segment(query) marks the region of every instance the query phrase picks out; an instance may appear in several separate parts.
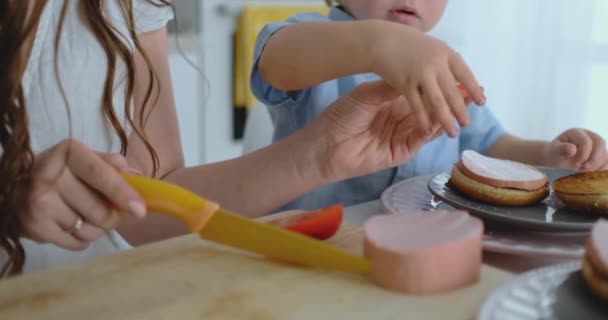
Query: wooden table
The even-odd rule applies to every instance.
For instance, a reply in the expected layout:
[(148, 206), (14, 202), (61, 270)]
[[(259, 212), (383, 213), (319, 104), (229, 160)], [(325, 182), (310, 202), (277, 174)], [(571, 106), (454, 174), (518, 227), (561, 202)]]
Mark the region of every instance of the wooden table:
[[(481, 281), (473, 286), (444, 294), (423, 297), (409, 296), (387, 291), (374, 285), (365, 276), (332, 271), (300, 268), (280, 264), (201, 240), (196, 235), (189, 235), (58, 269), (17, 277), (0, 282), (0, 319), (251, 319), (472, 319), (480, 303), (487, 294), (513, 275), (489, 266), (483, 266)], [(330, 242), (354, 252), (361, 253), (362, 237), (360, 228), (345, 223), (339, 232)]]

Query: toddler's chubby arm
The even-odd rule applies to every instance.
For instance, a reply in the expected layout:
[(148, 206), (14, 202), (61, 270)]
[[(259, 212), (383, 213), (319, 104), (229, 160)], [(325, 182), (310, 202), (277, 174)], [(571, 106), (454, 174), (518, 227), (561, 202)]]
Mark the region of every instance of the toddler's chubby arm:
[(573, 128), (565, 131), (551, 141), (531, 140), (521, 139), (511, 135), (505, 135), (498, 139), (494, 145), (488, 150), (487, 155), (493, 157), (518, 161), (534, 165), (541, 165), (581, 171), (608, 170), (608, 153), (604, 139), (595, 132), (583, 129)]
[(372, 23), (365, 21), (350, 21), (346, 22), (304, 22), (292, 24), (282, 28), (269, 38), (260, 57), (259, 70), (266, 81), (274, 87), (286, 91), (293, 91), (307, 88), (329, 80), (360, 73), (372, 72), (374, 44)]
[(483, 90), (477, 82), (474, 75), (460, 56), (443, 42), (410, 27), (386, 21), (374, 20), (361, 20), (345, 22), (303, 22), (285, 26), (270, 37), (264, 48), (259, 63), (260, 73), (269, 84), (276, 88), (287, 91), (299, 90), (310, 87), (329, 80), (361, 73), (372, 72), (377, 74), (391, 85), (400, 91), (407, 100), (423, 127), (428, 127), (438, 122), (451, 137), (459, 134), (456, 119), (461, 126), (466, 126), (470, 121), (465, 102), (456, 87), (459, 81), (470, 94), (476, 104), (481, 105), (485, 104)]

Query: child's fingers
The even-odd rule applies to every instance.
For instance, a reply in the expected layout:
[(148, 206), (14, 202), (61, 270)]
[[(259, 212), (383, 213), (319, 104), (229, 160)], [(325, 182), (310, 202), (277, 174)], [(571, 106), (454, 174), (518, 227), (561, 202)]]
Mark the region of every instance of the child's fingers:
[(463, 85), (466, 90), (471, 96), (474, 102), (478, 105), (485, 105), (486, 101), (483, 90), (477, 81), (473, 73), (466, 64), (460, 55), (455, 52), (451, 57), (449, 62), (450, 68), (453, 74), (455, 79)]
[(446, 72), (439, 75), (438, 82), (440, 87), (443, 92), (451, 111), (454, 115), (462, 127), (466, 127), (470, 122), (470, 118), (466, 108), (465, 102), (461, 93), (458, 87), (457, 83), (450, 72)]
[(456, 125), (455, 119), (445, 99), (437, 80), (434, 77), (430, 79), (426, 79), (423, 85), (423, 100), (428, 107), (432, 122), (433, 121), (438, 121), (451, 138), (458, 135), (459, 131)]
[(567, 142), (558, 142), (557, 148), (557, 154), (562, 157), (566, 158), (570, 158), (577, 154), (577, 148), (575, 144)]
[(583, 163), (582, 168), (584, 170), (596, 170), (601, 167), (608, 158), (608, 153), (606, 149), (606, 144), (603, 138), (593, 132), (587, 131), (589, 137), (592, 141), (592, 147), (591, 153), (588, 159)]
[(576, 147), (576, 153), (573, 157), (574, 161), (579, 168), (588, 160), (591, 154), (593, 147), (593, 142), (590, 136), (589, 136), (582, 131), (574, 131), (569, 134), (566, 142), (574, 144)]

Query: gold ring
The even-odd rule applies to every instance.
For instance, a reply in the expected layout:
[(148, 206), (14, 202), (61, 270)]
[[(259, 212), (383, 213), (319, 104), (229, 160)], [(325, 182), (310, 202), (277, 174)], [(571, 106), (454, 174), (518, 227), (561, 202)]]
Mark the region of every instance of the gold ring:
[(76, 220), (72, 226), (68, 229), (68, 233), (73, 234), (80, 230), (83, 224), (83, 220), (79, 215)]

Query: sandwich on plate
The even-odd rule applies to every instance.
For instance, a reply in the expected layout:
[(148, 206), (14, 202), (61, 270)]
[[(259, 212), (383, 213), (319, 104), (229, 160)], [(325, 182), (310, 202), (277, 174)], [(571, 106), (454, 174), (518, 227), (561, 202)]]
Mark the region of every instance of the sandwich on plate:
[(492, 204), (508, 206), (523, 206), (537, 203), (549, 196), (549, 186), (547, 176), (535, 167), (519, 162), (488, 157), (471, 150), (466, 150), (462, 152), (460, 161), (453, 166), (450, 182), (453, 187), (467, 196), (479, 201)]

